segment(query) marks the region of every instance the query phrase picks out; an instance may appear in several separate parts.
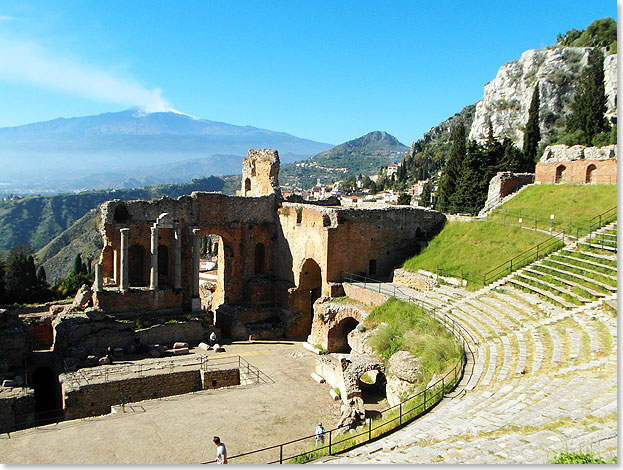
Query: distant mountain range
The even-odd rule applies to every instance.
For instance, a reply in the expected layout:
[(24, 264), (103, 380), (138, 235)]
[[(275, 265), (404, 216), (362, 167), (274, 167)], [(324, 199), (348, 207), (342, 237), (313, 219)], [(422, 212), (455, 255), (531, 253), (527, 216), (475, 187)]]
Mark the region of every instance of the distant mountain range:
[(165, 112), (147, 113), (136, 108), (123, 111), (83, 117), (65, 118), (13, 127), (0, 128), (0, 162), (4, 163), (0, 177), (0, 194), (66, 190), (97, 189), (113, 187), (135, 187), (146, 184), (185, 182), (194, 177), (214, 175), (237, 174), (240, 170), (242, 160), (250, 148), (278, 148), (283, 163), (301, 160), (333, 147), (329, 144), (300, 138), (284, 133), (248, 126), (239, 126), (202, 119), (173, 110)]

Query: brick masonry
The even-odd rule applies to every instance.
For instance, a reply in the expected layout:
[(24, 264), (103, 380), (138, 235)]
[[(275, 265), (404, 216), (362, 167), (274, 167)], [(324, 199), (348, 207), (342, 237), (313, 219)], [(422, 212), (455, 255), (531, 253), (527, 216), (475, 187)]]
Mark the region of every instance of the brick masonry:
[(542, 157), (535, 170), (535, 183), (568, 183), (583, 184), (587, 183), (606, 184), (617, 184), (617, 148), (615, 144), (601, 148), (595, 147), (586, 147), (579, 145), (569, 147), (565, 145), (547, 146)]

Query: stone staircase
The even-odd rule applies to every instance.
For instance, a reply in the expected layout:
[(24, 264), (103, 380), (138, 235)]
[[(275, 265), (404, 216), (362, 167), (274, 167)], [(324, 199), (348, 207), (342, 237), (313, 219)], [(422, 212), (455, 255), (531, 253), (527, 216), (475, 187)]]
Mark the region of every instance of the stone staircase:
[[(581, 239), (556, 253), (474, 293), (447, 286), (413, 296), (421, 303), (433, 306), (462, 324), (473, 335), (474, 368), (454, 393), (429, 414), (387, 437), (340, 455), (322, 459), (326, 463), (476, 463), (545, 463), (559, 451), (589, 451), (607, 458), (617, 454), (617, 318), (602, 307), (603, 302), (616, 303), (616, 258), (610, 250), (588, 245)], [(590, 235), (594, 241), (602, 234), (616, 232), (616, 223)], [(514, 283), (515, 277), (524, 277), (535, 281)]]

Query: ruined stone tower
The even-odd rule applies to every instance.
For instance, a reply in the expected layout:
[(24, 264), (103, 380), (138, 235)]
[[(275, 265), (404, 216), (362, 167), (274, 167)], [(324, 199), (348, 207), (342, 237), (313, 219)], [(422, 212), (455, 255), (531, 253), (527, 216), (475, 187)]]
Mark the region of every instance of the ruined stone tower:
[(242, 164), (242, 177), (241, 190), (237, 192), (237, 196), (255, 197), (269, 195), (275, 193), (280, 194), (278, 175), (280, 167), (279, 156), (277, 150), (267, 149), (250, 149)]

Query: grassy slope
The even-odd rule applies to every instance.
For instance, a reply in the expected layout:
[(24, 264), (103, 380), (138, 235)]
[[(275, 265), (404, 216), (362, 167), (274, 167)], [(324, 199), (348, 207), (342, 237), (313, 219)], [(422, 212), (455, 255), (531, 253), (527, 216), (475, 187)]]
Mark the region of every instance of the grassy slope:
[(617, 205), (617, 185), (570, 185), (564, 184), (562, 185), (534, 185), (528, 188), (506, 203), (496, 211), (495, 218), (499, 218), (501, 213), (505, 211), (525, 215), (528, 219), (535, 216), (539, 218), (549, 220), (551, 214), (555, 214), (555, 221), (571, 221), (575, 224), (586, 224), (593, 217)]
[(485, 273), (511, 258), (549, 238), (549, 234), (519, 228), (515, 225), (503, 224), (503, 217), (499, 214), (504, 210), (518, 212), (521, 208), (522, 214), (547, 215), (545, 220), (549, 221), (549, 214), (554, 213), (559, 221), (572, 219), (588, 221), (592, 217), (605, 211), (616, 205), (616, 185), (532, 185), (505, 204), (493, 215), (482, 221), (448, 222), (444, 228), (421, 253), (405, 262), (404, 269), (412, 272), (421, 269), (432, 271), (441, 270), (470, 279), (480, 280)]

